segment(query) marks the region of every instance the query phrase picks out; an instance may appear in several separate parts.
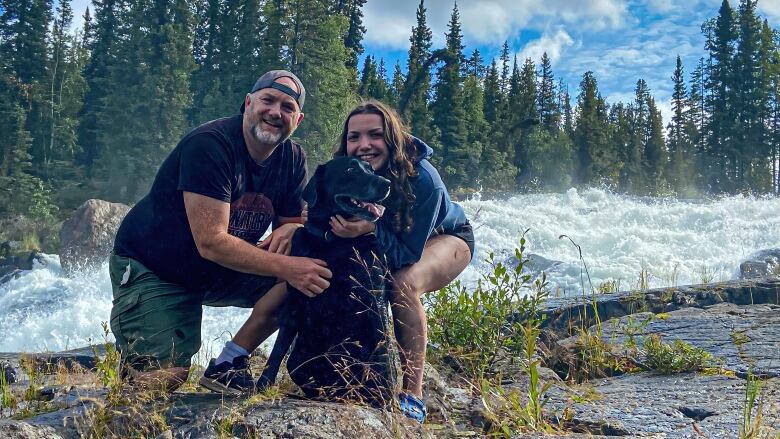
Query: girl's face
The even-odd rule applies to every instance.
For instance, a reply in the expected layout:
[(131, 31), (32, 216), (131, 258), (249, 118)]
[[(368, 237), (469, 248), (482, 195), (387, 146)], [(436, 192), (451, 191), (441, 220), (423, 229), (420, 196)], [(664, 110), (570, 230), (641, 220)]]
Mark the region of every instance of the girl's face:
[(346, 152), (348, 156), (355, 156), (368, 163), (375, 172), (381, 170), (387, 163), (389, 156), (389, 149), (385, 139), (382, 118), (376, 114), (355, 114), (348, 120), (347, 133)]

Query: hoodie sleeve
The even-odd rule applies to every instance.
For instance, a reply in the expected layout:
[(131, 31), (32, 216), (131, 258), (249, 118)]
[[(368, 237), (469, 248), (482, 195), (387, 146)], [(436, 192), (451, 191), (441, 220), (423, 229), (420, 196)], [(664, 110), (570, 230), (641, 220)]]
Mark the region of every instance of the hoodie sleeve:
[(413, 219), (412, 229), (407, 233), (394, 231), (392, 227), (384, 221), (377, 222), (376, 233), (380, 249), (387, 259), (388, 267), (391, 271), (395, 271), (405, 266), (417, 262), (421, 257), (424, 247), (438, 217), (443, 195), (442, 190), (431, 185), (424, 185), (428, 187), (419, 188), (419, 183), (415, 194), (417, 198), (412, 209)]

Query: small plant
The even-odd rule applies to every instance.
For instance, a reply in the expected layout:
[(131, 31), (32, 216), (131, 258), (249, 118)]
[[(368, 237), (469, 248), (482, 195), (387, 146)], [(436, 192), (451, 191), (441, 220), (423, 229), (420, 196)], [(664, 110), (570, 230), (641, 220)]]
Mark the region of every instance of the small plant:
[[(501, 378), (499, 374), (492, 380), (482, 379), (480, 383), (480, 392), (488, 416), (489, 422), (486, 434), (494, 437), (511, 438), (530, 431), (536, 431), (549, 432), (555, 429), (543, 418), (541, 410), (546, 403), (546, 399), (540, 399), (535, 402), (531, 399), (533, 395), (528, 394), (528, 402), (523, 402), (523, 396), (518, 389), (512, 388), (508, 390), (501, 387)], [(543, 385), (542, 390), (546, 392), (550, 388), (550, 383)]]
[(96, 360), (96, 365), (95, 365), (97, 376), (103, 386), (109, 390), (106, 399), (109, 404), (115, 404), (119, 402), (121, 392), (123, 383), (119, 373), (120, 363), (120, 354), (113, 343), (108, 341), (109, 327), (106, 321), (101, 323), (103, 332), (105, 354), (101, 355), (97, 345), (93, 345), (93, 350)]
[(715, 278), (715, 274), (714, 270), (702, 264), (699, 271), (699, 279), (702, 284), (708, 284), (712, 282)]
[(11, 392), (10, 385), (7, 380), (5, 368), (5, 363), (0, 363), (0, 419), (3, 415), (3, 413), (6, 408), (10, 409), (11, 415), (17, 407), (18, 403), (15, 397)]
[(636, 290), (642, 292), (646, 292), (649, 290), (650, 280), (650, 274), (648, 270), (643, 267), (640, 271), (638, 280), (636, 286)]
[(743, 421), (739, 431), (739, 439), (751, 439), (757, 436), (760, 430), (762, 413), (759, 409), (755, 417), (753, 415), (754, 409), (760, 405), (760, 382), (749, 370), (745, 386), (745, 396), (743, 410)]
[(612, 293), (619, 291), (619, 281), (611, 279), (610, 280), (606, 280), (600, 283), (597, 288), (597, 292), (601, 294)]
[(528, 259), (523, 254), (526, 242), (523, 234), (520, 240), (520, 247), (514, 251), (518, 264), (513, 268), (508, 268), (503, 263), (495, 261), (493, 252), (489, 255), (487, 261), (493, 268), (492, 272), (483, 275), (471, 292), (457, 281), (442, 289), (423, 297), (428, 311), (429, 339), (429, 352), (433, 359), (455, 367), (478, 379), (490, 371), (501, 353), (509, 353), (513, 358), (525, 351), (525, 340), (523, 328), (527, 319), (536, 318), (535, 313), (548, 293), (537, 291), (536, 295), (530, 295), (532, 286), (531, 276), (523, 271)]
[(663, 342), (660, 336), (653, 334), (645, 338), (644, 343), (645, 364), (649, 368), (664, 374), (669, 374), (700, 371), (704, 370), (712, 366), (713, 360), (712, 355), (704, 349), (694, 347), (679, 339), (675, 340), (671, 345)]

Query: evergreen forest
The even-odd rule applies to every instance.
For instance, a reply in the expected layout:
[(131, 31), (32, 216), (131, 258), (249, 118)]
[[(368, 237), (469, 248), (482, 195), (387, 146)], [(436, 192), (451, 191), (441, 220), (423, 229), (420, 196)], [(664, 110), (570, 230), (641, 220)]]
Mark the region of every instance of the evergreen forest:
[(435, 148), (434, 162), (452, 192), (463, 195), (477, 190), (490, 195), (523, 191), (559, 191), (575, 186), (598, 186), (633, 195), (777, 194), (780, 183), (780, 35), (757, 12), (757, 0), (743, 0), (733, 5), (726, 0), (700, 28), (706, 42), (694, 71), (685, 73), (680, 57), (668, 77), (674, 88), (671, 120), (664, 121), (647, 82), (637, 77), (633, 101), (607, 103), (599, 91), (598, 79), (591, 71), (583, 72), (579, 84), (569, 86), (555, 76), (547, 53), (539, 59), (515, 59), (505, 41), (494, 60), (464, 46), (458, 4), (452, 8), (444, 47), (433, 47), (425, 0), (419, 2), (406, 61), (389, 65), (364, 50), (363, 0), (93, 0), (83, 17), (83, 26), (74, 30), (70, 0), (0, 0), (0, 217), (25, 217), (40, 224), (55, 221), (90, 197), (132, 204), (145, 194), (159, 165), (185, 132), (206, 121), (237, 113), (242, 99), (260, 72), (281, 67), (295, 72), (307, 87), (306, 118), (294, 135), (309, 153), (309, 168), (329, 158), (347, 111), (362, 98), (377, 98), (399, 109), (412, 133)]

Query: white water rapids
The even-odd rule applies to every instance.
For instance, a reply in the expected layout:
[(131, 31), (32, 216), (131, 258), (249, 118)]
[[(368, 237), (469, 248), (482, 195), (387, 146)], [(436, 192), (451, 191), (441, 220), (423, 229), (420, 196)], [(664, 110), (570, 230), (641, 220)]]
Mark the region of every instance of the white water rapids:
[[(530, 228), (526, 252), (559, 262), (547, 271), (551, 286), (561, 294), (581, 294), (581, 265), (576, 247), (567, 239), (559, 239), (559, 235), (566, 235), (580, 246), (594, 287), (607, 280), (616, 280), (622, 290), (637, 286), (642, 272), (646, 273), (650, 287), (669, 286), (733, 279), (738, 275), (739, 263), (758, 250), (780, 247), (780, 198), (727, 197), (693, 201), (669, 199), (635, 198), (614, 194), (598, 189), (570, 190), (562, 194), (519, 195), (505, 200), (487, 200), (473, 199), (462, 203), (474, 227), (477, 245), (474, 261), (460, 277), (465, 283), (473, 283), (488, 267), (484, 260), (492, 250), (498, 260), (505, 260), (514, 250), (523, 231)], [(68, 278), (60, 275), (59, 257), (49, 256), (47, 266), (39, 266), (0, 286), (0, 352), (58, 351), (103, 341), (101, 322), (108, 321), (111, 307), (111, 289), (106, 267)], [(226, 339), (239, 328), (248, 315), (248, 309), (205, 307), (203, 321), (203, 348), (197, 359), (201, 363), (217, 353)]]

